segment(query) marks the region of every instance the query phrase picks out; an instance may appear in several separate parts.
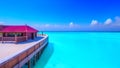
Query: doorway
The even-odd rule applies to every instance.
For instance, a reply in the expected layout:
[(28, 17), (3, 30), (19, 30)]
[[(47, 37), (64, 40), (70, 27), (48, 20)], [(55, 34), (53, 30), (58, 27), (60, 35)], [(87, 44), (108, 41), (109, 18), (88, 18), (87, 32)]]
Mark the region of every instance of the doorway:
[(34, 33), (31, 33), (31, 39), (34, 39)]

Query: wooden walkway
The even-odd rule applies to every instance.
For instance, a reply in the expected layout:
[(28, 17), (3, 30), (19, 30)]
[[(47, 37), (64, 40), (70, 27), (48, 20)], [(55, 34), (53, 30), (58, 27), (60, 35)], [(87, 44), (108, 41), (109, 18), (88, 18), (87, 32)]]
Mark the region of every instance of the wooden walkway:
[(45, 46), (47, 45), (48, 41), (48, 36), (46, 35), (43, 36), (41, 38), (41, 36), (33, 40), (28, 40), (28, 41), (16, 44), (12, 43), (0, 43), (0, 68), (20, 68), (25, 64), (27, 63), (28, 64), (28, 68), (31, 68), (30, 65), (31, 67), (30, 63), (30, 59), (33, 58), (34, 58), (33, 63), (34, 61), (34, 65), (37, 59), (37, 57), (38, 59), (40, 55)]

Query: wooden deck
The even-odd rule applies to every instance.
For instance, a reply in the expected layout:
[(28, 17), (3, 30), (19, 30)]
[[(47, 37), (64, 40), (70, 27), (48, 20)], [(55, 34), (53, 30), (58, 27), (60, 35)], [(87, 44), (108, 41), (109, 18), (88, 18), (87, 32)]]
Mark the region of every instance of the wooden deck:
[(12, 43), (0, 43), (0, 68), (9, 68), (7, 67), (12, 68), (21, 68), (22, 66), (23, 65), (31, 59), (31, 58), (42, 50), (48, 42), (48, 36), (46, 35), (42, 36), (41, 36), (33, 40), (28, 40), (28, 41), (16, 44)]

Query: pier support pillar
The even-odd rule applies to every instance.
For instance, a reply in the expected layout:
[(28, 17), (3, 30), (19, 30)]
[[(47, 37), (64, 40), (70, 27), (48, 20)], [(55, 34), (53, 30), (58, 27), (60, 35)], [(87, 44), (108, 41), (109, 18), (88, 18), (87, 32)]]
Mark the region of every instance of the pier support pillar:
[(31, 61), (29, 59), (28, 64), (28, 68), (31, 68)]
[(38, 59), (39, 59), (41, 55), (41, 51), (39, 51), (38, 54)]
[(36, 55), (37, 61), (38, 59), (38, 52)]
[(33, 65), (35, 65), (36, 61), (36, 54), (35, 56), (34, 54)]
[(38, 60), (40, 57), (40, 50), (38, 53)]

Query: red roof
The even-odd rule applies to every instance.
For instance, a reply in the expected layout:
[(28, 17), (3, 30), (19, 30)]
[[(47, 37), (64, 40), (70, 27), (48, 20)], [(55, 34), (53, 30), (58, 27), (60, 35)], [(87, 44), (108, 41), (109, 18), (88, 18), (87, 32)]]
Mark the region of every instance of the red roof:
[(19, 26), (5, 26), (3, 25), (0, 31), (1, 32), (37, 32), (39, 31), (27, 25)]

